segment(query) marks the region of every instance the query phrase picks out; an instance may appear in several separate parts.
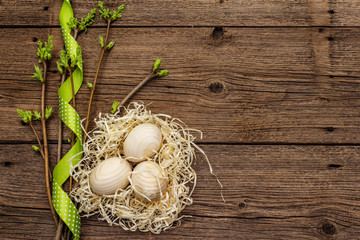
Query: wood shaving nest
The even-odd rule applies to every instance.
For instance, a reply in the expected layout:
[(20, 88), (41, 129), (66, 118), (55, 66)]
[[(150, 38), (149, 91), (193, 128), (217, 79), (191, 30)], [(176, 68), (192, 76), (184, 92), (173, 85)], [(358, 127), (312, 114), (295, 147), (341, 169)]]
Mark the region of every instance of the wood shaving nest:
[[(181, 211), (187, 206), (191, 205), (193, 201), (191, 196), (196, 185), (196, 173), (192, 167), (195, 156), (195, 148), (204, 153), (194, 142), (195, 138), (190, 132), (195, 131), (202, 133), (197, 130), (187, 128), (182, 121), (163, 114), (153, 114), (141, 103), (133, 102), (127, 108), (123, 107), (114, 114), (100, 114), (95, 120), (96, 128), (88, 134), (88, 139), (84, 145), (83, 156), (79, 163), (71, 168), (71, 175), (80, 185), (70, 193), (74, 200), (79, 203), (79, 211), (82, 215), (87, 217), (98, 214), (100, 220), (105, 220), (110, 225), (120, 225), (124, 230), (151, 232), (156, 234), (181, 224), (180, 219), (186, 216), (180, 216)], [(146, 202), (135, 197), (134, 189), (130, 183), (125, 189), (118, 189), (114, 194), (101, 196), (92, 192), (89, 183), (89, 176), (92, 170), (103, 160), (113, 157), (121, 157), (123, 153), (123, 143), (127, 136), (133, 128), (142, 123), (153, 123), (161, 129), (163, 140), (161, 148), (156, 154), (147, 160), (158, 163), (168, 176), (168, 185), (166, 193), (158, 201)], [(209, 161), (210, 172), (213, 173)], [(120, 115), (120, 110), (125, 114)]]

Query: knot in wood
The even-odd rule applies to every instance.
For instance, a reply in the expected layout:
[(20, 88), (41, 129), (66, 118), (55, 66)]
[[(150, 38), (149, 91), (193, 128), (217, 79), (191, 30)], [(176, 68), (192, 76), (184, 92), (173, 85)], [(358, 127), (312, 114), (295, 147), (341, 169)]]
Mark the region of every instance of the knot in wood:
[(8, 161), (7, 161), (2, 164), (6, 167), (10, 167), (13, 163), (12, 163)]
[(213, 82), (215, 83), (211, 83), (209, 86), (210, 91), (214, 93), (220, 93), (224, 88), (223, 84), (219, 82)]
[(336, 228), (332, 223), (326, 222), (328, 223), (324, 223), (322, 226), (322, 229), (325, 234), (330, 235), (334, 235), (336, 232)]
[(326, 127), (325, 129), (327, 130), (325, 131), (332, 132), (336, 129), (333, 127)]
[(338, 164), (330, 164), (327, 166), (331, 169), (338, 168), (342, 167), (342, 165)]
[(223, 27), (218, 27), (220, 26), (216, 27), (215, 27), (212, 33), (212, 38), (216, 40), (220, 39), (224, 34), (224, 30)]
[(239, 208), (245, 208), (246, 207), (246, 203), (244, 202), (240, 202), (238, 205)]

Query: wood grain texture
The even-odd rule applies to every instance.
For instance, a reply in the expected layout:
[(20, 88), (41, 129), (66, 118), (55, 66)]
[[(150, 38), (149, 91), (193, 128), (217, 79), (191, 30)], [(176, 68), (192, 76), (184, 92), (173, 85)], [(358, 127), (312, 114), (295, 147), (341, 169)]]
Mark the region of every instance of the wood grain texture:
[[(138, 239), (270, 239), (356, 239), (360, 233), (360, 207), (359, 176), (360, 166), (357, 161), (360, 156), (359, 146), (300, 146), (200, 145), (208, 153), (214, 169), (224, 186), (225, 204), (221, 200), (219, 187), (210, 172), (203, 156), (199, 154), (195, 167), (198, 177), (198, 182), (194, 195), (194, 204), (184, 210), (182, 214), (194, 216), (182, 221), (181, 227), (156, 235), (128, 232), (116, 227), (109, 227), (105, 222), (98, 222), (97, 218), (83, 219), (82, 239), (125, 239), (131, 237)], [(1, 180), (0, 193), (0, 235), (2, 239), (50, 239), (54, 234), (54, 228), (48, 208), (43, 179), (43, 163), (39, 154), (32, 151), (30, 144), (2, 144), (0, 152), (0, 176)], [(57, 145), (51, 145), (52, 160)]]
[[(117, 42), (113, 50), (105, 58), (95, 96), (94, 117), (100, 112), (108, 112), (113, 100), (121, 100), (148, 72), (155, 58), (160, 57), (164, 60), (163, 67), (170, 69), (170, 76), (150, 82), (131, 99), (153, 104), (149, 108), (155, 113), (165, 113), (181, 119), (191, 127), (204, 131), (204, 139), (198, 142), (235, 143), (300, 143), (323, 144), (360, 144), (359, 108), (360, 104), (358, 81), (360, 69), (359, 61), (360, 49), (360, 29), (324, 28), (273, 28), (269, 29), (255, 28), (228, 28), (218, 29), (203, 27), (205, 28), (166, 28), (114, 29), (110, 37)], [(54, 52), (57, 57), (62, 42), (59, 29), (23, 29), (0, 29), (0, 48), (5, 50), (0, 57), (0, 112), (0, 131), (4, 133), (1, 138), (1, 142), (28, 141), (35, 141), (28, 127), (21, 125), (15, 110), (19, 108), (27, 110), (40, 108), (40, 85), (30, 77), (33, 72), (33, 63), (36, 63), (36, 41), (46, 39), (48, 34), (54, 34)], [(83, 47), (85, 63), (85, 82), (92, 81), (99, 53), (97, 36), (103, 33), (103, 29), (90, 29), (88, 34), (79, 38), (79, 43)], [(47, 104), (53, 106), (57, 110), (57, 89), (60, 85), (55, 60), (51, 63), (48, 84)], [(90, 89), (84, 84), (77, 97), (80, 115), (84, 118)], [(57, 122), (51, 119), (49, 127), (49, 140), (57, 139)], [(16, 46), (12, 43), (19, 41), (23, 44)]]
[[(198, 184), (194, 193), (194, 203), (182, 212), (193, 217), (183, 219), (181, 226), (158, 235), (136, 232), (127, 232), (118, 227), (109, 227), (106, 223), (98, 221), (96, 216), (83, 219), (82, 239), (291, 239), (354, 240), (360, 237), (360, 166), (358, 162), (360, 155), (360, 96), (359, 92), (360, 64), (360, 2), (351, 0), (322, 1), (318, 0), (196, 0), (192, 1), (174, 0), (126, 0), (123, 20), (115, 22), (110, 38), (116, 41), (116, 46), (104, 60), (95, 96), (94, 117), (100, 112), (109, 112), (113, 100), (120, 100), (146, 76), (156, 56), (164, 59), (163, 66), (170, 70), (170, 76), (149, 82), (131, 99), (145, 102), (154, 113), (164, 113), (180, 118), (191, 127), (202, 130), (205, 138), (196, 140), (211, 159), (213, 168), (224, 186), (225, 204), (221, 200), (219, 186), (209, 171), (204, 157), (199, 154), (195, 168), (198, 175)], [(57, 92), (60, 82), (55, 62), (62, 45), (58, 19), (62, 1), (19, 0), (1, 0), (0, 6), (0, 140), (0, 239), (53, 239), (55, 232), (45, 192), (43, 160), (31, 147), (35, 140), (28, 126), (22, 126), (15, 109), (40, 109), (40, 84), (30, 78), (36, 58), (36, 42), (54, 34), (55, 58), (51, 63), (48, 82), (47, 105), (53, 105), (57, 116)], [(104, 33), (104, 23), (98, 20), (95, 27), (79, 38), (85, 61), (85, 82), (92, 82), (99, 52), (97, 36)], [(57, 119), (52, 118), (49, 122), (51, 169), (55, 166)], [(98, 1), (72, 1), (77, 18), (96, 6)], [(90, 90), (84, 84), (77, 96), (80, 115), (84, 117)], [(122, 2), (109, 0), (105, 5), (112, 8)], [(64, 140), (70, 137), (70, 132), (65, 130)], [(64, 153), (70, 148), (66, 143)]]
[[(120, 3), (124, 3), (126, 7), (124, 14), (123, 20), (115, 22), (114, 25), (139, 26), (262, 26), (360, 26), (360, 17), (358, 13), (360, 9), (360, 2), (351, 0), (335, 0), (331, 1), (309, 0), (274, 0), (270, 1), (256, 0), (249, 1), (241, 0), (196, 0), (192, 1), (174, 0), (165, 0), (161, 1), (149, 0), (148, 1), (142, 0), (138, 1), (129, 0), (125, 1), (111, 1), (105, 2), (105, 6), (113, 8)], [(40, 26), (59, 25), (58, 20), (58, 14), (60, 10), (62, 1), (49, 1), (31, 0), (27, 1), (23, 0), (19, 1), (4, 0), (0, 2), (0, 26)], [(71, 1), (77, 17), (82, 17), (91, 9), (96, 7), (97, 1)], [(104, 25), (100, 20), (96, 25)]]

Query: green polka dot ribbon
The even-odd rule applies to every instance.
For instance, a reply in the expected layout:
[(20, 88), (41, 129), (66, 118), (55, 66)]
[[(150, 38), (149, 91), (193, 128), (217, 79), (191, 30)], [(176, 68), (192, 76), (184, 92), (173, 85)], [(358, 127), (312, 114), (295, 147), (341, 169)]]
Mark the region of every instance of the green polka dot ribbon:
[[(60, 87), (58, 91), (59, 99), (59, 107), (60, 117), (64, 124), (70, 128), (74, 132), (77, 137), (76, 143), (74, 145), (70, 150), (61, 160), (56, 166), (53, 173), (53, 186), (52, 191), (53, 201), (53, 205), (56, 211), (65, 224), (67, 225), (75, 237), (73, 239), (79, 239), (81, 222), (79, 213), (74, 204), (66, 193), (61, 187), (64, 182), (69, 178), (71, 164), (75, 164), (80, 160), (82, 151), (82, 139), (81, 120), (78, 114), (75, 110), (69, 103), (72, 98), (72, 91), (71, 80), (69, 77)], [(75, 55), (78, 44), (71, 35), (71, 30), (67, 24), (73, 15), (73, 11), (69, 0), (64, 0), (59, 17), (61, 28), (66, 50), (71, 56)], [(77, 93), (83, 81), (83, 74), (82, 65), (78, 65), (73, 73), (74, 91), (75, 95)]]

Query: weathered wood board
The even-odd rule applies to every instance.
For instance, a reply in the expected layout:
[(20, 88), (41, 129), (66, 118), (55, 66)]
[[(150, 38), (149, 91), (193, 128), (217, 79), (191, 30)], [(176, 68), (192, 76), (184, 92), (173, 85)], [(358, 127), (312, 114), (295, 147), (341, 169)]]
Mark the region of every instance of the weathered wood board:
[[(208, 153), (214, 169), (224, 187), (223, 193), (226, 203), (222, 203), (219, 186), (211, 174), (203, 156), (199, 153), (195, 166), (198, 176), (198, 181), (192, 205), (184, 210), (183, 214), (193, 216), (182, 221), (181, 227), (173, 229), (159, 235), (127, 232), (118, 227), (107, 227), (106, 223), (98, 221), (96, 216), (83, 220), (83, 239), (102, 239), (135, 237), (137, 239), (198, 239), (202, 238), (221, 239), (330, 239), (333, 235), (339, 239), (356, 239), (360, 231), (360, 193), (358, 189), (360, 180), (358, 160), (360, 156), (360, 148), (349, 146), (271, 146), (260, 145), (256, 146), (246, 145), (199, 145)], [(0, 174), (1, 180), (0, 193), (1, 235), (6, 238), (16, 237), (20, 239), (50, 239), (54, 234), (55, 229), (48, 209), (43, 176), (43, 163), (40, 155), (31, 150), (31, 144), (1, 144), (2, 153), (12, 152), (13, 154), (0, 154)], [(56, 145), (51, 145), (51, 152), (54, 156)]]
[[(259, 0), (246, 1), (234, 0), (195, 0), (191, 1), (175, 0), (164, 0), (160, 1), (150, 0), (146, 1), (142, 0), (137, 1), (130, 0), (126, 1), (110, 1), (106, 2), (105, 7), (113, 8), (120, 3), (124, 3), (126, 8), (123, 20), (113, 23), (117, 26), (204, 26), (242, 26), (261, 27), (284, 26), (288, 27), (309, 26), (360, 26), (360, 17), (358, 13), (360, 9), (360, 2), (352, 0), (334, 0), (330, 1), (318, 0), (273, 0), (269, 1)], [(58, 16), (61, 7), (62, 1), (20, 0), (22, 1), (3, 0), (0, 4), (0, 26), (48, 26), (59, 25)], [(82, 17), (90, 11), (90, 9), (97, 7), (97, 1), (72, 1), (73, 8), (77, 17)], [(96, 25), (106, 25), (99, 21)]]
[[(136, 232), (127, 232), (118, 227), (111, 227), (93, 217), (82, 221), (82, 239), (258, 239), (360, 239), (360, 171), (359, 167), (360, 141), (360, 91), (359, 87), (360, 67), (360, 2), (351, 0), (322, 1), (318, 0), (256, 0), (252, 1), (234, 0), (164, 0), (134, 1), (124, 1), (126, 8), (123, 19), (114, 23), (111, 38), (117, 45), (105, 58), (96, 91), (92, 116), (109, 111), (113, 100), (120, 100), (147, 75), (155, 57), (164, 59), (163, 66), (170, 70), (170, 76), (149, 82), (131, 99), (145, 102), (154, 113), (165, 113), (181, 119), (191, 127), (201, 130), (205, 136), (202, 140), (198, 134), (196, 140), (208, 155), (214, 168), (224, 187), (225, 204), (221, 199), (219, 186), (210, 172), (204, 158), (199, 152), (195, 168), (198, 174), (198, 184), (193, 196), (195, 202), (182, 213), (193, 217), (183, 219), (181, 226), (158, 235)], [(44, 167), (40, 155), (32, 151), (31, 146), (36, 143), (28, 126), (22, 126), (15, 109), (40, 109), (40, 85), (31, 78), (38, 40), (45, 40), (49, 34), (53, 34), (55, 59), (51, 62), (48, 81), (47, 104), (55, 107), (54, 117), (49, 121), (48, 130), (50, 142), (51, 168), (55, 167), (55, 157), (57, 133), (57, 90), (61, 82), (55, 62), (62, 47), (62, 42), (58, 19), (62, 1), (37, 0), (19, 1), (2, 0), (0, 4), (0, 155), (0, 239), (53, 239), (55, 232), (45, 192)], [(99, 54), (98, 35), (105, 33), (104, 23), (99, 21), (86, 34), (79, 37), (85, 61), (85, 82), (92, 82)], [(76, 96), (80, 115), (84, 118), (90, 90), (84, 85)], [(76, 16), (80, 17), (96, 6), (97, 1), (72, 1)], [(107, 7), (114, 7), (119, 1), (105, 2)], [(65, 129), (64, 143), (71, 133)]]
[[(117, 41), (116, 47), (105, 58), (96, 93), (93, 117), (100, 111), (105, 112), (109, 111), (112, 101), (122, 99), (148, 72), (153, 60), (158, 56), (164, 59), (163, 65), (170, 70), (170, 76), (150, 82), (131, 99), (145, 102), (153, 112), (164, 113), (177, 117), (188, 123), (190, 127), (204, 131), (204, 139), (197, 141), (219, 143), (295, 143), (356, 144), (360, 143), (360, 133), (359, 110), (360, 102), (358, 86), (360, 51), (360, 29), (326, 28), (279, 28), (265, 29), (251, 28), (245, 29), (225, 28), (222, 36), (213, 37), (213, 28), (168, 28), (114, 29), (111, 38)], [(48, 34), (54, 34), (55, 53), (58, 55), (62, 42), (59, 29), (23, 29), (0, 29), (0, 46), (5, 52), (0, 56), (1, 66), (0, 111), (1, 131), (5, 133), (0, 141), (33, 141), (34, 138), (26, 126), (22, 126), (16, 113), (16, 108), (27, 109), (40, 108), (40, 86), (36, 80), (30, 78), (33, 72), (33, 65), (36, 61), (36, 39), (45, 39)], [(99, 55), (97, 36), (102, 33), (103, 29), (90, 29), (87, 35), (79, 37), (79, 42), (84, 49), (85, 69), (85, 82), (92, 82), (96, 67), (96, 60)], [(54, 58), (50, 68), (48, 87), (48, 104), (57, 109), (57, 92), (60, 82)], [(84, 118), (90, 90), (84, 84), (77, 97), (80, 115)], [(53, 140), (57, 139), (57, 120), (51, 120), (49, 127), (49, 138)], [(21, 46), (13, 46), (15, 41), (22, 42)]]

